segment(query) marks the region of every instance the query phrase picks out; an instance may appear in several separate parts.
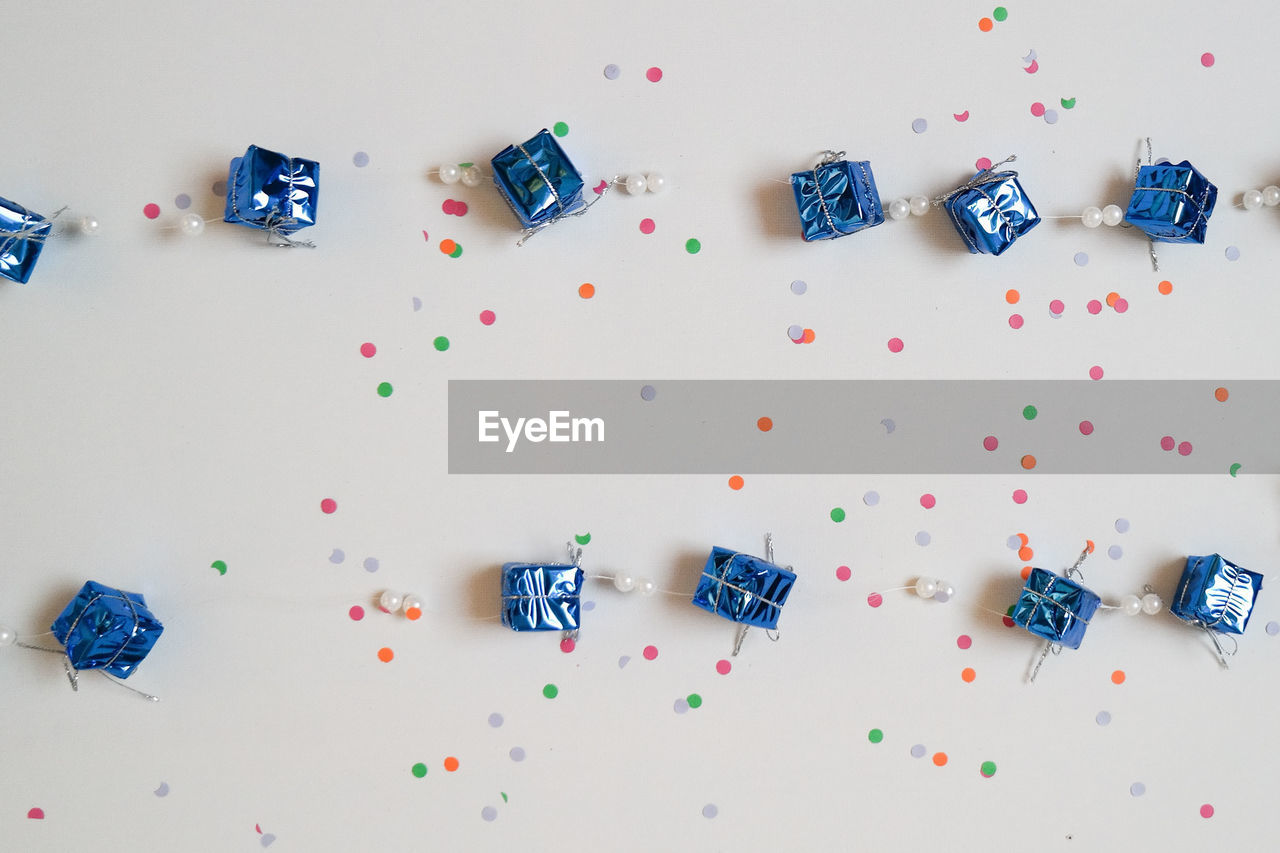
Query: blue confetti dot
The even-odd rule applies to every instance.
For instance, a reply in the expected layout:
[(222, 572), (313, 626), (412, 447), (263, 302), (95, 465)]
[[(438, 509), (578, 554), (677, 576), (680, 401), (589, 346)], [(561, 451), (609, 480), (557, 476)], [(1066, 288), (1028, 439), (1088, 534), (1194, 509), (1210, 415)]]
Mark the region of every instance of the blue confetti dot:
[(1240, 255), (1240, 250), (1235, 246), (1228, 246), (1225, 250), (1225, 256), (1228, 261), (1235, 261), (1239, 259)]
[(690, 708), (688, 701), (684, 698), (677, 698), (672, 706), (676, 714), (685, 714)]
[(595, 609), (596, 604), (593, 600), (582, 601), (582, 610), (589, 612)]
[(1006, 544), (1010, 550), (1019, 550), (1022, 546), (1020, 538), (1016, 535), (1008, 537)]
[(497, 810), (492, 806), (485, 806), (481, 812), (482, 819), (488, 822), (491, 822), (495, 820), (497, 816)]
[(788, 338), (794, 342), (802, 340), (804, 336), (804, 330), (802, 326), (795, 324), (789, 326), (787, 332)]
[(704, 818), (711, 819), (715, 818), (718, 814), (718, 807), (714, 804), (706, 804), (702, 810), (702, 814)]
[(526, 759), (526, 753), (524, 749), (518, 746), (512, 748), (508, 754), (513, 761), (520, 762)]
[(880, 500), (880, 495), (874, 490), (865, 493), (862, 499), (865, 505), (870, 506), (876, 506)]
[(626, 667), (630, 660), (630, 656), (624, 655), (619, 658), (618, 663), (618, 667), (621, 669)]
[(1059, 116), (1058, 112), (1053, 109), (1046, 109), (1046, 110), (1043, 116), (1045, 123), (1052, 125), (1057, 123)]
[(1135, 782), (1130, 787), (1130, 792), (1133, 797), (1140, 797), (1144, 795), (1146, 791), (1145, 785), (1141, 782)]
[(1083, 252), (1079, 252), (1074, 255), (1074, 261), (1077, 266), (1084, 267), (1089, 263), (1089, 257), (1087, 253)]
[(341, 564), (345, 559), (345, 554), (342, 549), (334, 548), (329, 558), (329, 561), (334, 564)]
[(922, 134), (927, 130), (928, 122), (923, 118), (917, 118), (912, 122), (911, 127), (916, 134)]
[(423, 303), (419, 297), (413, 297), (412, 301), (413, 309), (416, 312), (420, 311), (423, 307)]
[(1280, 633), (1280, 622), (1272, 621), (1267, 624), (1265, 629), (1267, 634), (1271, 636), (1275, 636)]
[(614, 64), (607, 64), (603, 70), (603, 74), (606, 79), (613, 80), (617, 79), (620, 75), (620, 69), (618, 65)]
[(211, 191), (214, 196), (222, 198), (226, 198), (227, 188), (227, 182), (224, 180), (218, 180), (211, 187)]

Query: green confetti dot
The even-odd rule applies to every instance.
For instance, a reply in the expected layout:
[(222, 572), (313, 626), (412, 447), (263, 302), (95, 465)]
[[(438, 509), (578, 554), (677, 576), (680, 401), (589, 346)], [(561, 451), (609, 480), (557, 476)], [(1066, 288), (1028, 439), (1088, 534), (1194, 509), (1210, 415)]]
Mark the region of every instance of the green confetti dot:
[(454, 251), (449, 254), (449, 258), (457, 258), (461, 256), (463, 252), (462, 245), (455, 242), (455, 247)]
[(880, 743), (884, 737), (883, 731), (877, 728), (872, 728), (868, 734), (868, 740), (872, 743)]
[(1229, 473), (1232, 478), (1237, 477), (1238, 472), (1243, 466), (1239, 463), (1233, 463), (1229, 468)]
[(221, 575), (225, 575), (227, 571), (227, 564), (221, 560), (215, 560), (211, 565), (211, 567), (217, 570)]
[(462, 163), (458, 164), (460, 168), (470, 168), (475, 164), (471, 162)]
[(574, 537), (577, 544), (582, 545), (587, 545), (591, 540), (591, 533), (587, 533), (582, 535), (575, 535)]
[(1064, 98), (1060, 99), (1061, 106), (1065, 109), (1073, 109), (1077, 102), (1077, 98), (1074, 97), (1070, 98)]
[(450, 345), (450, 342), (448, 338), (444, 336), (439, 336), (434, 339), (433, 344), (434, 348), (438, 351), (443, 352), (449, 349)]
[(422, 778), (426, 776), (428, 771), (427, 764), (420, 762), (414, 764), (411, 769), (412, 774), (417, 778)]
[(696, 693), (692, 693), (687, 698), (687, 702), (690, 708), (699, 708), (703, 703), (702, 697)]
[(504, 792), (500, 792), (501, 795), (504, 802), (505, 803), (509, 802), (508, 801), (508, 797), (506, 793)]
[(1038, 414), (1037, 408), (1033, 405), (1028, 405), (1022, 410), (1022, 414), (1025, 419), (1029, 421), (1034, 420)]
[(391, 396), (393, 392), (393, 386), (388, 382), (382, 382), (377, 387), (377, 391), (378, 395), (384, 398)]
[(696, 238), (689, 238), (686, 242), (685, 246), (686, 250), (689, 254), (697, 254), (701, 248), (701, 242)]
[(558, 694), (558, 689), (556, 685), (549, 683), (544, 686), (542, 692), (545, 698), (552, 699), (556, 698)]
[(569, 131), (569, 127), (565, 122), (561, 121), (562, 122), (556, 122), (553, 127), (553, 134), (558, 137), (563, 137), (567, 135)]
[(1006, 20), (1008, 16), (1008, 13), (1006, 8), (1002, 6), (995, 8), (992, 14), (992, 16), (996, 22), (1002, 22)]
[(1010, 605), (1006, 611), (1006, 616), (1011, 617), (1013, 616), (1015, 605)]
[(981, 764), (980, 771), (981, 775), (988, 778), (996, 774), (997, 766), (993, 761), (985, 761)]
[(830, 512), (830, 517), (833, 522), (839, 523), (844, 521), (846, 517), (846, 513), (844, 509), (840, 507), (835, 507)]

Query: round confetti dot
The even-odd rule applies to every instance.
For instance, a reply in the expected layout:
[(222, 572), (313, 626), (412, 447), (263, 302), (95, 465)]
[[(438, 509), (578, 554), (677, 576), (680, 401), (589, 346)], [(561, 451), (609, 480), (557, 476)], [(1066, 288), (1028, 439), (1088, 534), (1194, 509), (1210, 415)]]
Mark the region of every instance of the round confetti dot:
[(875, 506), (879, 504), (880, 497), (877, 491), (867, 491), (863, 497), (863, 504), (869, 506)]
[(1056, 317), (1061, 315), (1065, 309), (1064, 303), (1058, 299), (1054, 299), (1049, 304), (1049, 308), (1051, 315)]
[(934, 600), (940, 603), (945, 603), (950, 600), (950, 595), (944, 590), (940, 590), (935, 593)]
[(426, 764), (421, 762), (417, 762), (411, 768), (411, 772), (414, 777), (419, 778), (424, 778), (428, 772), (428, 768)]
[(1050, 125), (1058, 123), (1059, 118), (1059, 114), (1055, 109), (1046, 109), (1043, 117), (1045, 122)]
[(645, 659), (650, 661), (655, 660), (658, 656), (659, 652), (656, 646), (648, 645), (643, 650), (642, 654)]
[(1016, 313), (1009, 316), (1008, 321), (1008, 325), (1015, 330), (1022, 328), (1024, 324), (1024, 318), (1019, 314)]
[(991, 761), (984, 761), (980, 767), (980, 775), (986, 778), (990, 778), (995, 775), (997, 768), (995, 763)]
[(935, 496), (929, 493), (925, 493), (920, 498), (920, 503), (923, 508), (930, 509), (936, 505), (936, 500)]
[(1098, 712), (1095, 718), (1097, 725), (1102, 726), (1107, 726), (1111, 721), (1111, 715), (1108, 711), (1104, 710)]
[(481, 811), (481, 816), (484, 821), (491, 822), (497, 819), (497, 810), (492, 806), (484, 806)]
[(413, 297), (412, 301), (413, 309), (416, 312), (421, 310), (422, 306), (422, 300), (418, 297)]
[(843, 522), (846, 517), (846, 513), (844, 509), (840, 507), (836, 507), (831, 510), (829, 514), (832, 521), (838, 523)]
[(927, 750), (923, 744), (914, 744), (910, 750), (910, 755), (914, 758), (922, 758), (926, 754)]
[(1016, 534), (1009, 537), (1006, 541), (1007, 547), (1011, 550), (1018, 550), (1023, 545), (1027, 543), (1023, 541), (1025, 534)]
[(439, 248), (442, 253), (446, 255), (450, 255), (458, 248), (458, 244), (453, 239), (444, 239), (439, 244)]
[(222, 575), (226, 575), (228, 567), (224, 560), (216, 560), (212, 562), (210, 567), (218, 571)]
[(1005, 300), (1008, 304), (1017, 304), (1020, 299), (1020, 293), (1015, 289), (1010, 289), (1006, 291)]
[(873, 592), (867, 596), (867, 602), (870, 607), (875, 608), (880, 607), (883, 602), (882, 594)]
[(1140, 797), (1144, 795), (1146, 791), (1145, 783), (1140, 782), (1133, 782), (1130, 787), (1130, 794), (1134, 797)]
[(218, 197), (225, 198), (227, 193), (227, 182), (224, 180), (219, 180), (211, 185), (211, 191), (214, 196)]
[(916, 533), (914, 539), (917, 545), (923, 547), (928, 546), (931, 542), (931, 535), (926, 531), (921, 530)]
[(376, 390), (378, 395), (385, 398), (391, 396), (393, 392), (393, 386), (387, 382), (383, 382), (378, 385)]
[(1160, 438), (1160, 446), (1162, 450), (1167, 451), (1173, 450), (1175, 446), (1175, 441), (1173, 437), (1167, 435)]
[(796, 295), (804, 295), (807, 291), (807, 283), (802, 280), (796, 280), (790, 283), (791, 292)]
[(993, 435), (988, 435), (983, 440), (983, 448), (988, 451), (995, 451), (998, 447), (998, 439)]
[(1130, 529), (1130, 521), (1125, 518), (1117, 518), (1114, 524), (1116, 532), (1122, 534), (1127, 533)]
[(584, 300), (593, 298), (595, 294), (595, 286), (590, 283), (583, 283), (578, 289), (578, 295)]
[(443, 765), (445, 770), (449, 772), (454, 772), (458, 770), (459, 766), (459, 762), (457, 758), (450, 756), (445, 759)]
[(1126, 673), (1122, 670), (1115, 670), (1111, 675), (1111, 682), (1117, 685), (1123, 684), (1126, 678)]
[(685, 698), (677, 698), (673, 703), (673, 711), (678, 714), (684, 714), (690, 709), (689, 704)]
[(1030, 111), (1034, 117), (1043, 117), (1046, 109), (1044, 104), (1040, 102), (1035, 102), (1031, 104)]
[(1215, 62), (1215, 56), (1210, 52), (1206, 52), (1201, 55), (1200, 60), (1202, 66), (1208, 68), (1213, 66)]
[(1092, 554), (1095, 549), (1095, 543), (1091, 540), (1086, 540), (1086, 549), (1087, 553)]
[[(455, 244), (455, 248), (449, 255), (450, 258), (457, 258), (461, 256), (463, 252), (463, 247), (459, 244)], [(465, 212), (465, 205), (464, 208), (463, 212)]]
[(709, 803), (703, 807), (702, 812), (703, 817), (709, 819), (714, 819), (718, 814), (718, 809), (716, 805)]
[(1024, 566), (1020, 573), (1021, 578), (1025, 581), (1029, 578), (1031, 571), (1033, 567), (1029, 566)]
[(583, 610), (589, 612), (595, 609), (596, 603), (591, 600), (587, 600), (582, 602), (581, 606)]
[(1022, 411), (1022, 415), (1026, 421), (1034, 420), (1038, 414), (1038, 409), (1033, 405), (1026, 405)]
[(1212, 818), (1215, 812), (1214, 807), (1210, 804), (1206, 803), (1200, 807), (1199, 812), (1201, 817), (1207, 819)]
[(1192, 443), (1185, 441), (1178, 444), (1177, 451), (1181, 456), (1187, 456), (1191, 454), (1193, 450)]
[(1173, 291), (1173, 286), (1171, 282), (1167, 280), (1162, 280), (1157, 286), (1157, 291), (1162, 295), (1168, 295)]
[(640, 221), (639, 228), (642, 234), (652, 234), (657, 226), (652, 218), (645, 218)]
[(1026, 454), (1021, 457), (1020, 463), (1022, 468), (1026, 470), (1031, 470), (1036, 467), (1037, 461), (1034, 455)]
[(835, 574), (838, 580), (844, 582), (850, 580), (851, 576), (851, 570), (849, 566), (842, 565), (836, 568)]
[(1100, 313), (1102, 309), (1102, 303), (1095, 299), (1088, 302), (1086, 306), (1087, 311), (1091, 314), (1096, 315)]
[(758, 419), (756, 424), (758, 429), (763, 432), (769, 432), (773, 427), (772, 419), (766, 416)]
[(1272, 621), (1267, 623), (1265, 630), (1268, 635), (1275, 636), (1280, 633), (1280, 622)]
[(1077, 252), (1073, 258), (1075, 264), (1081, 267), (1086, 266), (1089, 262), (1089, 257), (1087, 253), (1083, 252)]
[(1091, 435), (1094, 431), (1094, 426), (1092, 422), (1088, 420), (1084, 420), (1079, 423), (1078, 428), (1081, 434), (1085, 436)]
[(1226, 402), (1229, 397), (1229, 393), (1227, 387), (1217, 387), (1214, 391), (1214, 398), (1219, 402)]
[(1121, 546), (1117, 545), (1113, 545), (1108, 548), (1108, 556), (1110, 559), (1117, 560), (1123, 556), (1123, 550)]
[(330, 556), (329, 561), (334, 564), (341, 564), (345, 559), (345, 554), (343, 550), (334, 548)]
[(972, 639), (969, 635), (964, 634), (957, 636), (956, 644), (959, 649), (964, 650), (970, 649), (972, 645)]
[(996, 22), (1002, 22), (1006, 20), (1008, 16), (1007, 8), (1001, 6), (994, 9), (992, 16)]
[(983, 157), (975, 161), (975, 168), (979, 171), (990, 169), (993, 164), (989, 158)]
[(551, 683), (549, 683), (543, 686), (542, 692), (543, 696), (548, 699), (555, 699), (558, 695), (558, 687)]
[(576, 647), (575, 641), (570, 637), (566, 637), (561, 640), (560, 645), (560, 649), (562, 652), (567, 654), (573, 652)]
[(656, 397), (656, 388), (651, 385), (643, 385), (640, 391), (641, 399), (645, 401), (653, 401)]
[(419, 608), (415, 607), (411, 607), (405, 610), (405, 617), (411, 621), (416, 621), (421, 618), (423, 611)]
[(1225, 258), (1229, 261), (1235, 261), (1239, 259), (1240, 255), (1240, 250), (1235, 246), (1228, 246), (1224, 251)]
[(927, 120), (923, 118), (916, 118), (911, 125), (912, 130), (917, 134), (921, 134), (926, 132), (928, 125)]
[(1018, 556), (1021, 561), (1028, 562), (1032, 560), (1034, 556), (1034, 551), (1028, 546), (1023, 546), (1018, 551)]
[(348, 614), (352, 621), (359, 621), (363, 619), (365, 614), (364, 608), (359, 605), (353, 605), (349, 610)]
[(1096, 381), (1102, 379), (1104, 374), (1103, 367), (1094, 364), (1088, 371), (1090, 379)]
[(363, 562), (363, 568), (368, 572), (372, 573), (378, 571), (380, 564), (379, 560), (375, 557), (368, 557)]
[(703, 704), (703, 699), (699, 694), (693, 693), (687, 697), (687, 701), (690, 708), (697, 709)]
[(605, 66), (603, 70), (603, 76), (609, 80), (615, 80), (620, 76), (621, 70), (618, 65), (610, 63)]
[(513, 761), (520, 762), (524, 761), (526, 757), (526, 753), (523, 748), (518, 746), (512, 748), (509, 752), (509, 756)]
[(379, 649), (377, 656), (379, 660), (385, 663), (394, 659), (394, 651), (388, 647), (384, 647)]
[(322, 512), (326, 514), (336, 513), (337, 505), (336, 501), (330, 498), (326, 498), (321, 501), (320, 506)]
[(903, 351), (904, 347), (904, 343), (900, 338), (894, 337), (887, 342), (888, 349), (893, 353), (899, 353)]
[(646, 78), (649, 82), (656, 83), (662, 79), (663, 75), (661, 68), (655, 66), (647, 69), (645, 74)]
[(154, 220), (159, 216), (161, 211), (160, 207), (154, 203), (145, 204), (143, 211), (145, 217)]
[(1128, 301), (1123, 297), (1119, 297), (1116, 301), (1113, 307), (1116, 312), (1121, 314), (1126, 313), (1129, 307)]
[(730, 661), (726, 659), (722, 659), (717, 662), (715, 668), (718, 674), (723, 675), (728, 675), (732, 668), (732, 665)]
[(436, 350), (442, 352), (449, 350), (450, 342), (446, 336), (437, 336), (433, 341), (433, 345)]
[(932, 760), (935, 765), (939, 767), (945, 766), (948, 761), (948, 756), (943, 752), (938, 752), (933, 755)]
[(176, 208), (184, 210), (190, 207), (192, 201), (189, 195), (183, 193), (175, 197), (174, 204)]
[(496, 320), (496, 314), (491, 310), (484, 310), (479, 315), (479, 319), (482, 324), (488, 326), (493, 325)]
[(363, 357), (368, 358), (372, 358), (377, 352), (376, 346), (370, 342), (365, 342), (360, 347), (360, 352)]
[(972, 683), (976, 678), (976, 671), (972, 668), (967, 667), (962, 670), (961, 675), (962, 680), (967, 683)]
[(1106, 305), (1110, 307), (1115, 305), (1116, 301), (1120, 298), (1118, 293), (1113, 291), (1107, 294), (1105, 301)]
[(358, 168), (362, 168), (368, 165), (370, 159), (368, 154), (363, 151), (358, 151), (353, 154), (352, 160), (354, 165)]
[(1026, 491), (1022, 489), (1017, 489), (1012, 494), (1012, 498), (1013, 502), (1020, 505), (1026, 503), (1028, 499), (1028, 495)]
[(501, 727), (504, 722), (503, 714), (496, 712), (489, 714), (488, 723), (491, 727), (496, 728)]
[(744, 485), (743, 477), (736, 475), (729, 477), (728, 484), (732, 490), (741, 490)]
[(701, 242), (696, 238), (689, 238), (685, 244), (686, 251), (690, 254), (697, 254), (701, 248)]
[(554, 123), (552, 130), (555, 136), (559, 137), (563, 137), (567, 135), (569, 131), (569, 126), (564, 121)]
[(816, 333), (811, 329), (807, 328), (803, 330), (801, 342), (807, 344), (813, 343), (816, 338)]
[(883, 731), (877, 728), (873, 728), (868, 733), (868, 740), (872, 743), (879, 743), (883, 741), (884, 736)]
[(984, 17), (978, 21), (978, 28), (983, 32), (988, 32), (992, 30), (994, 23), (990, 18)]
[(796, 343), (803, 343), (804, 333), (804, 328), (799, 325), (792, 325), (788, 327), (787, 334), (789, 339)]

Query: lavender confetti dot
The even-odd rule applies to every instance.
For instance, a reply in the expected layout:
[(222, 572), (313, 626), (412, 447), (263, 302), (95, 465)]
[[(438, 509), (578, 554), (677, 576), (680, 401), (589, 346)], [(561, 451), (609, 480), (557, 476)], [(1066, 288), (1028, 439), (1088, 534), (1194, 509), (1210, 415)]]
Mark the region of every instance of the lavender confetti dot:
[(651, 385), (643, 385), (640, 391), (641, 398), (645, 401), (653, 401), (656, 397), (656, 388)]
[(884, 427), (888, 436), (896, 430), (896, 422), (891, 418), (883, 418), (880, 423)]
[(791, 283), (790, 288), (793, 294), (798, 295), (802, 295), (806, 293), (807, 289), (807, 283), (802, 280), (796, 280)]
[(363, 566), (366, 571), (372, 573), (378, 571), (380, 565), (379, 560), (375, 557), (368, 557), (363, 562)]
[(509, 753), (510, 758), (514, 761), (521, 762), (526, 759), (526, 753), (524, 749), (518, 746), (512, 748)]
[(1272, 621), (1267, 624), (1265, 629), (1267, 634), (1271, 636), (1275, 636), (1280, 633), (1280, 622)]
[(1097, 725), (1102, 726), (1107, 726), (1111, 721), (1111, 714), (1107, 711), (1103, 710), (1098, 713), (1095, 718)]
[(915, 536), (915, 541), (918, 546), (928, 546), (931, 541), (931, 535), (926, 531), (921, 530)]
[(1123, 555), (1123, 549), (1118, 545), (1113, 545), (1108, 548), (1107, 555), (1114, 560), (1120, 559)]
[(1228, 261), (1235, 261), (1239, 259), (1240, 255), (1240, 250), (1235, 246), (1228, 246), (1225, 250), (1225, 256)]
[(491, 806), (485, 806), (481, 812), (482, 819), (488, 822), (491, 822), (495, 820), (497, 816), (497, 809)]
[(913, 758), (923, 758), (927, 751), (926, 748), (922, 743), (911, 746), (910, 753)]
[(718, 815), (718, 807), (714, 804), (708, 804), (703, 807), (702, 812), (703, 818), (712, 819)]
[(190, 207), (192, 201), (189, 195), (183, 193), (175, 197), (174, 204), (176, 208), (185, 210)]
[(619, 658), (618, 663), (619, 669), (625, 668), (631, 659), (630, 656), (624, 655)]
[(1045, 123), (1052, 125), (1057, 123), (1059, 116), (1058, 112), (1053, 109), (1046, 109), (1046, 110), (1043, 116)]
[(1130, 528), (1130, 523), (1128, 519), (1124, 518), (1118, 518), (1115, 522), (1115, 529), (1118, 533), (1123, 534), (1128, 532)]
[(500, 713), (494, 712), (489, 715), (488, 719), (488, 723), (491, 727), (496, 728), (501, 727), (504, 722), (504, 716)]
[(1020, 538), (1016, 535), (1011, 535), (1006, 542), (1007, 547), (1011, 550), (1018, 550), (1022, 547)]
[(678, 714), (685, 714), (690, 708), (688, 701), (684, 698), (677, 698), (673, 704), (673, 710)]
[(928, 122), (923, 118), (917, 118), (912, 122), (911, 127), (916, 134), (922, 134), (927, 130)]
[(582, 610), (587, 612), (591, 611), (595, 608), (596, 604), (593, 600), (582, 601)]
[(1153, 165), (1165, 165), (1171, 162), (1166, 158), (1158, 158)]
[(604, 77), (609, 80), (616, 80), (620, 75), (620, 69), (618, 65), (614, 64), (609, 64), (604, 67), (603, 72)]
[(870, 506), (876, 506), (880, 500), (880, 496), (877, 491), (872, 490), (865, 493), (862, 499), (865, 505)]
[(1089, 263), (1089, 257), (1087, 253), (1083, 252), (1079, 252), (1074, 255), (1074, 261), (1077, 266), (1084, 267)]
[(788, 338), (794, 342), (802, 340), (804, 336), (804, 330), (802, 326), (795, 324), (789, 326), (787, 332)]
[(949, 601), (950, 597), (945, 591), (940, 591), (935, 593), (934, 600), (939, 603), (945, 603)]
[(363, 151), (356, 151), (352, 158), (353, 164), (358, 168), (362, 168), (368, 165), (370, 159), (368, 154)]
[(334, 548), (329, 558), (329, 561), (334, 564), (341, 564), (345, 559), (345, 554), (343, 550), (338, 548)]
[(1140, 797), (1144, 795), (1146, 791), (1144, 783), (1140, 782), (1135, 782), (1130, 787), (1131, 796), (1136, 797)]
[(420, 311), (423, 305), (421, 299), (417, 297), (413, 297), (412, 301), (413, 309), (416, 312)]
[(224, 180), (218, 180), (211, 187), (211, 191), (214, 196), (225, 198), (227, 191), (227, 182)]

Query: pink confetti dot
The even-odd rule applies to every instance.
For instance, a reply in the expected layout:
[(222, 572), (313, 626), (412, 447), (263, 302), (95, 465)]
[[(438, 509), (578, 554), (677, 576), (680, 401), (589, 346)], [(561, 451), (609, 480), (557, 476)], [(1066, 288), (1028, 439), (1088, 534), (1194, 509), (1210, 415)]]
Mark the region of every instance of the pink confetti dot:
[(935, 496), (929, 493), (925, 493), (920, 498), (920, 503), (923, 508), (930, 509), (936, 505), (936, 500)]
[(159, 216), (161, 211), (159, 206), (154, 203), (145, 204), (143, 211), (145, 217), (154, 220)]
[(998, 446), (998, 440), (996, 436), (992, 435), (988, 435), (983, 440), (983, 446), (986, 451), (995, 451)]
[(653, 219), (646, 218), (641, 220), (639, 227), (641, 233), (648, 235), (653, 233), (656, 227)]
[(321, 501), (320, 506), (322, 512), (326, 514), (331, 514), (336, 512), (337, 504), (335, 500), (330, 498), (326, 498)]
[(867, 600), (868, 605), (873, 608), (878, 608), (883, 602), (882, 594), (874, 592), (868, 595)]
[[(1215, 810), (1211, 804), (1206, 803), (1201, 806), (1199, 812), (1202, 818), (1208, 819), (1214, 816)], [(1208, 53), (1206, 56), (1210, 56)]]
[(361, 345), (360, 350), (361, 355), (366, 358), (372, 358), (377, 352), (376, 346), (370, 342), (366, 342)]
[(968, 635), (962, 634), (957, 639), (956, 643), (958, 648), (962, 650), (968, 650), (972, 645), (972, 638)]
[(1100, 313), (1102, 309), (1102, 303), (1098, 300), (1090, 300), (1087, 304), (1087, 309), (1090, 314), (1096, 315)]
[(485, 310), (480, 313), (479, 318), (481, 323), (487, 326), (492, 325), (496, 320), (496, 314), (491, 310)]
[(722, 675), (726, 675), (732, 670), (732, 665), (730, 661), (726, 659), (721, 659), (716, 664), (716, 671)]
[(644, 658), (651, 661), (655, 659), (658, 655), (658, 650), (656, 646), (649, 645), (644, 648), (642, 653)]
[(900, 338), (894, 337), (889, 340), (887, 344), (889, 350), (893, 353), (899, 353), (903, 351), (904, 347), (904, 343)]
[(1191, 454), (1193, 449), (1191, 442), (1183, 441), (1178, 446), (1177, 450), (1180, 455), (1185, 457)]
[(1085, 420), (1080, 422), (1079, 426), (1079, 430), (1082, 435), (1089, 436), (1094, 432), (1094, 426), (1091, 421)]
[(990, 169), (992, 165), (992, 161), (986, 157), (982, 157), (975, 161), (975, 168), (979, 171)]
[(38, 807), (34, 807), (29, 810), (27, 814), (28, 819), (42, 820), (45, 819), (45, 814), (42, 808)]
[(1017, 489), (1012, 494), (1012, 499), (1015, 503), (1020, 505), (1026, 503), (1028, 499), (1028, 495), (1026, 491), (1022, 489)]
[(1042, 117), (1045, 113), (1046, 109), (1044, 104), (1040, 102), (1035, 102), (1031, 105), (1030, 110), (1031, 114), (1036, 117)]
[(575, 641), (570, 637), (566, 637), (561, 640), (560, 645), (560, 649), (562, 652), (567, 654), (573, 652), (576, 647)]
[(648, 68), (645, 75), (648, 82), (657, 83), (662, 79), (663, 75), (661, 68), (655, 66)]
[(1021, 314), (1011, 314), (1008, 320), (1008, 323), (1011, 328), (1016, 330), (1022, 328), (1024, 321), (1024, 319)]
[(454, 214), (460, 217), (465, 216), (468, 212), (468, 207), (465, 202), (457, 201), (454, 206)]
[(1129, 304), (1125, 298), (1119, 296), (1113, 306), (1115, 312), (1123, 314), (1128, 310)]
[(1064, 312), (1065, 306), (1061, 300), (1055, 299), (1050, 302), (1049, 309), (1053, 314), (1060, 314)]
[(353, 605), (349, 611), (349, 616), (352, 621), (359, 621), (363, 619), (365, 614), (364, 608), (358, 605)]
[(1103, 378), (1104, 372), (1102, 366), (1094, 365), (1089, 370), (1089, 375), (1090, 379), (1096, 381)]
[(1160, 446), (1163, 451), (1172, 451), (1175, 446), (1175, 441), (1173, 437), (1167, 435), (1160, 438)]
[(836, 568), (836, 574), (837, 579), (843, 582), (851, 579), (851, 569), (847, 566), (843, 565)]
[[(1213, 66), (1215, 62), (1215, 56), (1210, 52), (1206, 52), (1200, 56), (1201, 65), (1207, 68)], [(1206, 807), (1210, 809), (1210, 814), (1212, 814), (1212, 807)]]
[(447, 199), (442, 204), (442, 212), (447, 215), (452, 215), (455, 211), (455, 201), (452, 199)]

